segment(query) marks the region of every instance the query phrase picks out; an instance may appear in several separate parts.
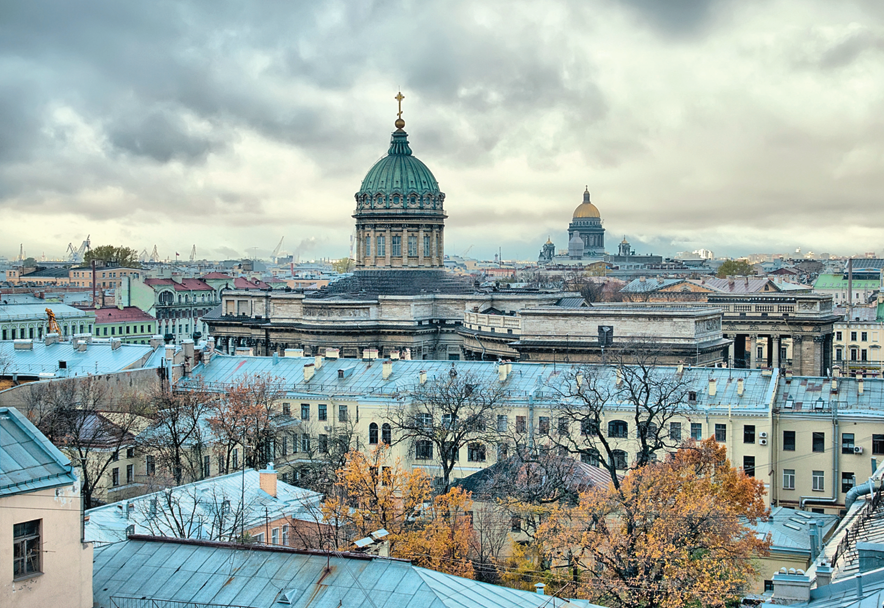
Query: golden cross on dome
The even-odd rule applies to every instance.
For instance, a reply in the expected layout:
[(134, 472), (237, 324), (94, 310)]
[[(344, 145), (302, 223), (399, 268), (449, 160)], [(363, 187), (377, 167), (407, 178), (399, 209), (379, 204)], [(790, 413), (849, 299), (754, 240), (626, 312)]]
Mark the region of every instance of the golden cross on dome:
[(398, 112), (397, 117), (401, 119), (402, 113), (401, 104), (403, 99), (406, 98), (401, 94), (401, 90), (394, 99), (398, 100)]

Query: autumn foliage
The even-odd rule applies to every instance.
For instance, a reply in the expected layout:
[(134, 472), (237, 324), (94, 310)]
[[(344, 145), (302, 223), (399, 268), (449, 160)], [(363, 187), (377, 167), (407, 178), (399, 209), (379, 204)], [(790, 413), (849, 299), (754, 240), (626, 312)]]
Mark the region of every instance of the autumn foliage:
[(746, 525), (765, 515), (763, 483), (730, 466), (724, 447), (710, 439), (699, 443), (689, 442), (663, 462), (647, 465), (630, 472), (618, 488), (596, 489), (583, 494), (577, 507), (557, 507), (538, 532), (538, 538), (560, 556), (569, 555), (572, 577), (573, 593), (612, 607), (675, 608), (694, 605), (723, 606), (737, 597), (756, 572), (751, 558), (767, 553), (768, 541), (758, 539), (753, 530)]

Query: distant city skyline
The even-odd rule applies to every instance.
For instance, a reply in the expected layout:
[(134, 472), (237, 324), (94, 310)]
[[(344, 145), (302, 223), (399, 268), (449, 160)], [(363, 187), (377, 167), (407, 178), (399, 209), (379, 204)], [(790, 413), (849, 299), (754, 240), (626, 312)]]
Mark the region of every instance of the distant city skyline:
[(386, 152), (400, 90), (413, 153), (430, 167), (447, 196), (446, 253), (490, 260), (501, 249), (504, 259), (534, 260), (549, 235), (559, 249), (567, 248), (567, 225), (587, 183), (605, 224), (610, 252), (625, 234), (638, 252), (664, 255), (704, 248), (725, 256), (812, 250), (846, 256), (884, 249), (883, 171), (884, 5), (872, 0), (742, 0), (596, 0), (546, 3), (464, 2), (295, 4), (177, 3), (136, 4), (94, 0), (75, 5), (49, 0), (10, 6), (0, 25), (0, 253), (17, 258), (20, 243), (31, 257), (61, 258), (69, 242), (123, 245), (185, 261), (195, 243), (198, 258), (265, 257), (285, 235), (283, 250), (305, 258), (344, 257), (349, 251), (354, 195), (370, 165)]

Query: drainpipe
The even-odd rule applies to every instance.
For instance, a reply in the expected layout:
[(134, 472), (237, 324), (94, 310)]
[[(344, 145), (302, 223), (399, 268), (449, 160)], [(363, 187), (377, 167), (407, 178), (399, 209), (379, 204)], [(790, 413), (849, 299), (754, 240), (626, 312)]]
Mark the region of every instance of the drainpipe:
[(533, 454), (535, 446), (534, 429), (534, 394), (532, 392), (528, 394), (528, 424), (527, 428), (529, 437), (529, 448)]
[(836, 504), (838, 499), (838, 465), (839, 425), (837, 415), (837, 403), (830, 400), (833, 410), (832, 419), (833, 437), (832, 446), (833, 450), (832, 463), (833, 476), (832, 478), (833, 494), (831, 498), (820, 498), (812, 496), (804, 496), (800, 497), (800, 509), (804, 510), (807, 502), (812, 502), (818, 504)]

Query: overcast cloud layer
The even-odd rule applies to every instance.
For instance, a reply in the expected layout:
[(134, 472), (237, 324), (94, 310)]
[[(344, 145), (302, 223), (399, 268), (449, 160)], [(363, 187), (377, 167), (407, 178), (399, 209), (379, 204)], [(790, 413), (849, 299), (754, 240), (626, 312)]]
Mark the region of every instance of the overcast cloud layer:
[(726, 255), (806, 249), (844, 254), (884, 250), (884, 111), (884, 5), (876, 0), (580, 0), (556, 2), (471, 1), (354, 2), (75, 2), (5, 2), (0, 9), (0, 255), (17, 256), (20, 242), (31, 256), (57, 257), (91, 233), (93, 244), (119, 244), (186, 257), (195, 243), (200, 257), (240, 257), (252, 248), (265, 255), (285, 235), (284, 250), (308, 257), (347, 255), (355, 193), (370, 165), (385, 153), (395, 114), (394, 94), (401, 87), (412, 149), (433, 171), (447, 197), (446, 252), (488, 258), (501, 247), (505, 258), (534, 258), (548, 235), (565, 248), (567, 225), (587, 183), (608, 229), (609, 252), (625, 234), (640, 251), (666, 254), (704, 247)]

